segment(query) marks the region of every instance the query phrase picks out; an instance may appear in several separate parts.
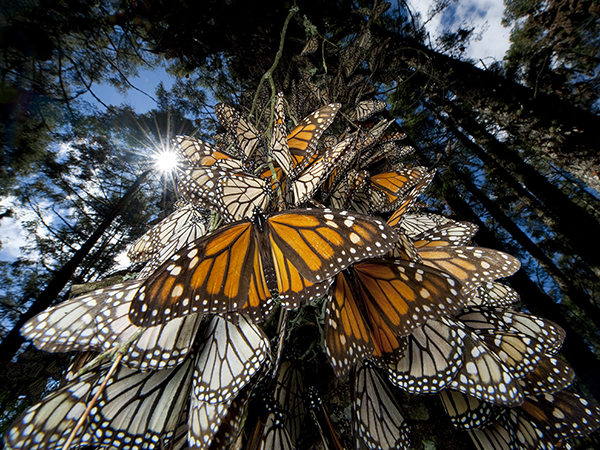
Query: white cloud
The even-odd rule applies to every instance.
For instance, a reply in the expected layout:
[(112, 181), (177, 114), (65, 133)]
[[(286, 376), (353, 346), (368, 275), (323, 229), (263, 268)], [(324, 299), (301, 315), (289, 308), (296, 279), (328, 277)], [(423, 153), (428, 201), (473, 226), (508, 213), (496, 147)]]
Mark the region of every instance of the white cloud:
[[(479, 32), (483, 29), (482, 39), (478, 41), (472, 40), (466, 52), (467, 56), (477, 61), (477, 65), (481, 67), (480, 58), (487, 65), (495, 59), (501, 61), (509, 47), (510, 28), (503, 27), (501, 23), (505, 5), (499, 0), (458, 0), (445, 10), (443, 14), (438, 15), (427, 24), (427, 29), (431, 36), (432, 41), (446, 30), (457, 29), (462, 23), (476, 27), (475, 32)], [(429, 9), (434, 1), (430, 0), (413, 0), (410, 5), (420, 13), (423, 21), (427, 20)]]

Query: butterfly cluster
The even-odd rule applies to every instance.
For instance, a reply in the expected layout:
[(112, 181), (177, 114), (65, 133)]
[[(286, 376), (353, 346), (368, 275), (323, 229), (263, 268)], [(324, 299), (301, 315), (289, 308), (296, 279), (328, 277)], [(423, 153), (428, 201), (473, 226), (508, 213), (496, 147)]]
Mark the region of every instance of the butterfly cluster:
[[(178, 135), (173, 141), (182, 163), (177, 178), (182, 205), (130, 247), (130, 260), (147, 263), (137, 279), (85, 294), (44, 311), (24, 325), (22, 333), (40, 349), (53, 352), (82, 352), (99, 356), (81, 372), (79, 360), (69, 371), (61, 388), (25, 411), (6, 434), (5, 445), (13, 449), (60, 449), (73, 445), (120, 449), (246, 448), (277, 449), (307, 448), (314, 444), (301, 432), (308, 421), (316, 425), (326, 448), (408, 449), (411, 445), (411, 430), (393, 390), (399, 388), (411, 394), (438, 394), (455, 428), (467, 431), (479, 449), (560, 448), (572, 437), (589, 434), (600, 425), (600, 406), (566, 390), (573, 379), (573, 371), (556, 355), (566, 335), (553, 322), (510, 308), (520, 298), (514, 290), (498, 281), (518, 271), (519, 261), (506, 253), (470, 245), (478, 229), (473, 224), (419, 211), (414, 204), (433, 179), (434, 171), (424, 167), (397, 163), (398, 156), (408, 153), (397, 144), (405, 136), (384, 119), (370, 127), (359, 125), (379, 114), (386, 105), (377, 100), (362, 100), (345, 120), (358, 125), (354, 131), (337, 124), (338, 102), (322, 106), (288, 129), (285, 98), (280, 93), (272, 100), (270, 127), (261, 131), (238, 110), (220, 103), (215, 112), (226, 133), (214, 142)], [(349, 385), (350, 432), (340, 433), (315, 380), (324, 371)], [(345, 55), (348, 75), (352, 74), (354, 55)], [(292, 337), (304, 343), (290, 351)], [(311, 370), (323, 360), (330, 366)]]

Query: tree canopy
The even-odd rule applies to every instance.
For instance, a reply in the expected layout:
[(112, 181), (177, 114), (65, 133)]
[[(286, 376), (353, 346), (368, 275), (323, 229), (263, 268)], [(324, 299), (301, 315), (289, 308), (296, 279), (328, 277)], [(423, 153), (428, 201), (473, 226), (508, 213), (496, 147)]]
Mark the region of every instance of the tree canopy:
[[(126, 250), (152, 226), (173, 213), (183, 193), (174, 180), (154, 172), (139, 187), (136, 183), (151, 167), (153, 153), (176, 145), (175, 135), (186, 136), (197, 145), (233, 152), (255, 131), (266, 148), (273, 147), (276, 96), (282, 92), (284, 116), (283, 135), (327, 104), (341, 104), (318, 149), (334, 148), (346, 139), (374, 161), (372, 167), (344, 155), (338, 164), (348, 186), (340, 205), (362, 212), (358, 198), (371, 174), (423, 166), (411, 176), (425, 184), (425, 168), (438, 168), (430, 189), (413, 206), (418, 213), (442, 214), (456, 222), (467, 221), (479, 227), (473, 244), (509, 253), (521, 260), (521, 271), (504, 281), (522, 295), (516, 308), (551, 320), (567, 332), (561, 357), (575, 370), (578, 392), (600, 400), (600, 313), (599, 308), (600, 254), (594, 244), (600, 232), (600, 150), (595, 133), (600, 127), (597, 80), (599, 11), (594, 1), (505, 1), (504, 23), (511, 28), (511, 45), (504, 59), (482, 71), (463, 55), (472, 30), (460, 29), (448, 34), (432, 49), (420, 19), (406, 3), (298, 0), (294, 2), (190, 1), (38, 1), (9, 4), (2, 9), (0, 68), (0, 194), (8, 206), (0, 220), (23, 219), (29, 240), (16, 261), (0, 261), (0, 295), (4, 354), (3, 428), (56, 384), (72, 359), (20, 346), (19, 328), (42, 309), (67, 298), (74, 285), (96, 282), (108, 276), (138, 273), (140, 266), (118, 267)], [(346, 413), (351, 387), (333, 374), (322, 348), (304, 348), (301, 341), (310, 337), (323, 341), (323, 315), (309, 304), (290, 321), (289, 346), (301, 349), (311, 371), (306, 383), (321, 387), (322, 400), (346, 444), (353, 433)], [(122, 105), (108, 105), (101, 111), (81, 100), (97, 83), (108, 83), (125, 93), (134, 74), (163, 64), (177, 80), (169, 90), (160, 85), (155, 93), (157, 108), (142, 115)], [(441, 402), (394, 390), (409, 424), (414, 445), (425, 449), (428, 441), (463, 449), (471, 441), (434, 414)], [(227, 205), (190, 216), (207, 230), (214, 226), (216, 212), (227, 222)], [(318, 205), (331, 203), (338, 180), (309, 197)], [(287, 192), (267, 201), (282, 205), (299, 196), (290, 180)], [(321, 408), (312, 410), (318, 424), (302, 448), (316, 446)], [(256, 158), (252, 170), (265, 163), (265, 173), (277, 183), (276, 167)], [(213, 111), (217, 101), (234, 108), (246, 119), (240, 121), (226, 109)], [(396, 207), (366, 212), (387, 220)], [(263, 328), (274, 340), (276, 324), (268, 322)], [(54, 285), (57, 291), (44, 300), (46, 290)], [(597, 443), (597, 433), (580, 445)], [(241, 125), (251, 130), (237, 139)], [(360, 377), (371, 377), (369, 369), (360, 369)], [(402, 257), (411, 258), (408, 243)], [(328, 446), (332, 438), (321, 428)], [(300, 177), (301, 166), (289, 178)], [(77, 258), (68, 274), (63, 270)], [(448, 2), (436, 3), (442, 12)], [(323, 395), (329, 389), (340, 393)]]

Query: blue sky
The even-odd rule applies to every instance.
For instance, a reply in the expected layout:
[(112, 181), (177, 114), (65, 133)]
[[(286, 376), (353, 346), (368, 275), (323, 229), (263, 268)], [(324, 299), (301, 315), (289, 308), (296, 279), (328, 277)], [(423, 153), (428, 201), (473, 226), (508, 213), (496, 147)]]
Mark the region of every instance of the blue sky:
[[(457, 0), (442, 15), (431, 20), (426, 26), (433, 40), (446, 29), (455, 29), (462, 24), (474, 25), (477, 33), (484, 30), (481, 41), (472, 42), (466, 54), (477, 61), (481, 58), (487, 65), (496, 59), (501, 61), (509, 45), (509, 29), (502, 27), (501, 23), (504, 7), (502, 0)], [(108, 84), (94, 84), (91, 91), (106, 104), (115, 105), (127, 104), (140, 114), (157, 107), (154, 99), (156, 86), (162, 81), (168, 91), (175, 79), (167, 74), (163, 66), (156, 69), (141, 71), (137, 77), (129, 80), (141, 92), (131, 88), (123, 95)], [(16, 217), (12, 219), (3, 219), (0, 223), (0, 237), (4, 246), (0, 250), (0, 260), (12, 260), (21, 254), (19, 248), (24, 244), (25, 235), (21, 228), (21, 222), (26, 217)], [(434, 0), (411, 0), (410, 4), (415, 11), (420, 12), (423, 21), (428, 20), (428, 11)], [(101, 110), (105, 108), (89, 93), (87, 93), (81, 98)], [(11, 199), (3, 199), (0, 203), (0, 211), (12, 204)], [(481, 67), (481, 63), (476, 64)]]
[[(108, 84), (94, 84), (91, 88), (95, 95), (108, 105), (117, 105), (126, 104), (132, 106), (137, 113), (144, 113), (156, 107), (156, 103), (153, 99), (156, 87), (162, 81), (168, 91), (174, 82), (174, 78), (167, 74), (162, 66), (154, 70), (140, 71), (139, 76), (129, 80), (132, 85), (150, 96), (146, 95), (132, 88), (124, 95)], [(11, 261), (17, 258), (21, 253), (20, 249), (26, 242), (27, 234), (22, 227), (22, 222), (35, 219), (33, 214), (29, 215), (26, 211), (18, 206), (15, 198), (0, 198), (0, 213), (9, 208), (16, 212), (15, 217), (11, 218), (5, 218), (0, 221), (0, 238), (2, 245), (0, 252), (0, 261)], [(80, 98), (100, 110), (104, 110), (104, 106), (96, 100), (92, 94), (87, 93)], [(50, 216), (46, 220), (52, 220)]]
[[(124, 94), (120, 93), (109, 84), (93, 84), (91, 89), (96, 96), (102, 100), (105, 104), (118, 106), (124, 104), (131, 106), (137, 113), (144, 113), (156, 107), (155, 96), (155, 90), (161, 80), (168, 91), (174, 83), (175, 79), (165, 72), (164, 67), (158, 67), (157, 69), (140, 71), (139, 76), (130, 79), (129, 82), (139, 90), (131, 88)], [(100, 109), (104, 109), (103, 105), (97, 101), (91, 93), (86, 93), (80, 98)]]
[[(487, 66), (495, 60), (502, 60), (509, 46), (510, 29), (502, 26), (501, 21), (504, 10), (504, 2), (500, 0), (457, 0), (440, 15), (431, 20), (427, 25), (427, 29), (431, 36), (432, 41), (446, 30), (458, 28), (462, 24), (476, 27), (475, 33), (483, 31), (481, 41), (472, 41), (467, 51), (467, 56), (477, 61), (477, 67), (483, 67), (479, 60), (481, 59)], [(420, 12), (423, 21), (428, 20), (428, 12), (434, 0), (409, 0), (409, 3), (414, 10)]]

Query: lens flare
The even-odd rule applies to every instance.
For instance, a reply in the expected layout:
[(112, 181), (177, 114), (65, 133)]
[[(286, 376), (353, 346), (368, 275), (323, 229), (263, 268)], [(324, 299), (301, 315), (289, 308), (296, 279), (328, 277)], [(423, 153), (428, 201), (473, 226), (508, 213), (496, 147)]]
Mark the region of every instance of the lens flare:
[(178, 159), (176, 154), (173, 152), (165, 151), (158, 153), (155, 157), (155, 165), (160, 171), (164, 173), (173, 171), (176, 167), (178, 163)]

